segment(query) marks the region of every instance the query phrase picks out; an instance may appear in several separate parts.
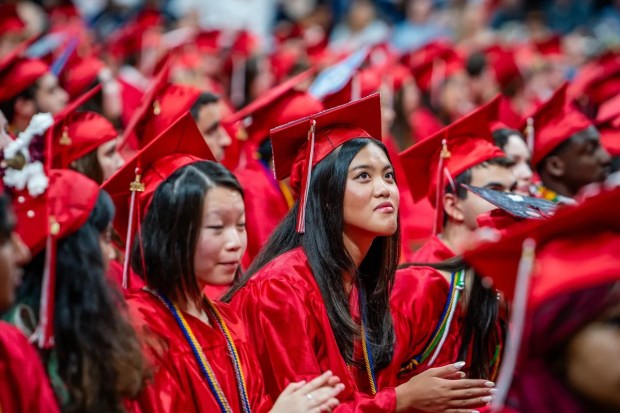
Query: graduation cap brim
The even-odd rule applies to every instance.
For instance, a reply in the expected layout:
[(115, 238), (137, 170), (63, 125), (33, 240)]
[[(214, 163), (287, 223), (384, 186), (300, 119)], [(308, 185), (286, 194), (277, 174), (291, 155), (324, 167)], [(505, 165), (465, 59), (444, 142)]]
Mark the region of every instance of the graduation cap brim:
[[(322, 160), (321, 155), (327, 154), (341, 144), (343, 140), (336, 136), (332, 141), (329, 133), (329, 129), (350, 129), (353, 134), (357, 130), (365, 131), (368, 135), (377, 140), (381, 141), (381, 115), (380, 94), (376, 93), (367, 97), (336, 107), (318, 113), (271, 129), (270, 134), (272, 143), (275, 172), (277, 179), (281, 180), (291, 175), (293, 165), (301, 149), (308, 140), (308, 133), (312, 121), (316, 121), (315, 130), (316, 136), (314, 165)], [(316, 149), (327, 145), (327, 149), (323, 151)]]
[(526, 196), (518, 194), (504, 192), (462, 184), (463, 187), (513, 216), (524, 219), (542, 219), (549, 218), (553, 213), (557, 206), (557, 204), (543, 199)]

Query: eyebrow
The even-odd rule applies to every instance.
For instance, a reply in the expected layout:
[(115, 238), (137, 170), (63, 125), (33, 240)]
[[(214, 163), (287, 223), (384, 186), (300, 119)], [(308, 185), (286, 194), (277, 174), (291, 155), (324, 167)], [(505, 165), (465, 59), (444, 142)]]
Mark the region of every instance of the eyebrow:
[[(351, 168), (350, 171), (354, 171), (364, 169), (375, 169), (370, 165), (365, 164), (361, 165), (358, 165)], [(385, 171), (393, 168), (391, 164), (386, 164), (382, 169), (382, 171)]]
[(220, 125), (220, 121), (216, 121), (208, 128), (207, 128), (205, 133), (209, 133), (209, 134), (214, 132)]
[(517, 186), (517, 181), (513, 181), (511, 185), (507, 187), (507, 186), (500, 182), (490, 182), (484, 185), (484, 188), (497, 187), (507, 188), (511, 191), (513, 191)]

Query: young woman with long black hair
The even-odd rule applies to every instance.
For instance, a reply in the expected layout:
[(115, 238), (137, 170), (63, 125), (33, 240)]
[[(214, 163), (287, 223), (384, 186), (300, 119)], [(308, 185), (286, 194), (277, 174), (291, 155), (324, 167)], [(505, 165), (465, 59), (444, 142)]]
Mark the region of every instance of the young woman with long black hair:
[(393, 320), (390, 311), (390, 293), (399, 256), (398, 192), (391, 163), (384, 146), (376, 138), (381, 136), (379, 95), (371, 96), (271, 130), (277, 179), (290, 178), (290, 183), (300, 198), (249, 269), (244, 278), (226, 297), (244, 318), (253, 344), (257, 349), (267, 389), (272, 394), (276, 394), (289, 383), (310, 377), (330, 369), (341, 378), (346, 387), (340, 398), (339, 412), (390, 412), (417, 409), (427, 411), (472, 412), (471, 407), (486, 404), (481, 399), (492, 393), (483, 380), (458, 380), (460, 363), (430, 370), (395, 388), (377, 388), (377, 373), (391, 368), (395, 339)]
[[(230, 285), (240, 271), (240, 261), (247, 244), (243, 190), (234, 176), (220, 164), (200, 159), (214, 159), (191, 118), (187, 114), (131, 159), (106, 186), (122, 210), (131, 196), (128, 188), (142, 185), (142, 191), (134, 197), (140, 225), (132, 256), (132, 266), (144, 279), (147, 287), (127, 293), (127, 300), (133, 323), (141, 336), (145, 350), (154, 368), (154, 378), (140, 395), (138, 404), (144, 412), (257, 412), (316, 413), (328, 411), (338, 404), (336, 397), (343, 387), (331, 372), (309, 378), (308, 383), (296, 382), (287, 387), (272, 405), (272, 400), (265, 392), (253, 344), (239, 319), (228, 305), (212, 301), (204, 295), (205, 286)], [(119, 229), (119, 233), (127, 233), (128, 220)], [(141, 169), (138, 179), (134, 176), (137, 164)]]
[[(47, 201), (21, 195), (16, 197), (16, 209), (22, 223), (17, 227), (35, 257), (24, 268), (23, 282), (19, 288), (16, 304), (8, 314), (9, 320), (29, 335), (40, 334), (45, 323), (40, 317), (40, 304), (51, 298), (55, 311), (48, 310), (49, 322), (53, 324), (53, 343), (42, 343), (41, 354), (62, 412), (124, 412), (127, 401), (137, 395), (147, 377), (147, 373), (137, 337), (126, 317), (122, 293), (106, 278), (106, 257), (102, 253), (103, 246), (109, 242), (108, 236), (114, 212), (114, 206), (108, 194), (100, 190), (96, 183), (76, 172), (65, 170), (50, 172), (50, 187)], [(47, 268), (55, 262), (46, 258), (49, 235), (56, 238), (55, 268)], [(45, 271), (55, 271), (54, 296), (47, 295)], [(56, 225), (46, 225), (46, 215), (55, 216)], [(42, 295), (48, 296), (45, 300), (41, 300)]]

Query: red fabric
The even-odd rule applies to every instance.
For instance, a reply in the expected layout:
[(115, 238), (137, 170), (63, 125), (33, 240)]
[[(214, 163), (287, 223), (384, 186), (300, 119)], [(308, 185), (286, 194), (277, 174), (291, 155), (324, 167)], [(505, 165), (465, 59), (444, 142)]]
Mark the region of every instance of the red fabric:
[(0, 411), (8, 413), (28, 413), (32, 412), (49, 413), (55, 413), (60, 411), (41, 362), (36, 351), (18, 329), (0, 320), (0, 377), (4, 378), (0, 382)]
[(444, 126), (440, 120), (427, 108), (422, 107), (410, 113), (409, 122), (412, 128), (412, 137), (414, 142), (418, 142), (431, 136), (440, 131)]
[(129, 82), (124, 80), (121, 76), (116, 79), (121, 87), (121, 99), (123, 103), (122, 107), (121, 120), (123, 125), (127, 126), (135, 111), (140, 105), (144, 92)]
[(436, 263), (455, 257), (454, 252), (436, 235), (434, 235), (415, 252), (411, 256), (410, 262), (423, 263)]
[(16, 96), (30, 86), (39, 78), (49, 71), (47, 64), (40, 60), (17, 57), (14, 61), (4, 68), (0, 74), (0, 82), (3, 86), (0, 90), (0, 102), (8, 100)]
[(310, 268), (305, 254), (301, 248), (297, 248), (275, 259), (258, 272), (233, 298), (232, 305), (243, 317), (260, 361), (267, 391), (274, 398), (290, 383), (301, 380), (310, 380), (329, 369), (341, 379), (346, 388), (339, 396), (341, 403), (334, 411), (335, 413), (354, 412), (394, 412), (396, 401), (394, 388), (381, 388), (374, 397), (370, 395), (368, 378), (365, 371), (353, 366), (347, 366), (340, 353), (332, 330), (322, 296)]
[[(127, 301), (131, 319), (143, 342), (147, 356), (154, 366), (155, 370), (153, 379), (141, 393), (137, 401), (142, 411), (152, 413), (175, 412), (212, 412), (219, 411), (218, 405), (182, 332), (174, 318), (160, 300), (144, 289), (127, 294)], [(233, 411), (238, 412), (242, 411), (239, 399), (235, 375), (224, 336), (218, 327), (212, 327), (200, 320), (188, 314), (183, 314), (201, 346)], [(267, 412), (271, 407), (271, 401), (265, 393), (259, 366), (252, 349), (253, 345), (250, 341), (240, 321), (226, 304), (215, 303), (231, 332), (240, 357), (251, 407), (253, 412)], [(212, 319), (212, 325), (216, 325)]]
[(457, 355), (460, 344), (460, 328), (459, 321), (461, 312), (459, 306), (452, 322), (449, 334), (436, 360), (432, 366), (427, 365), (433, 353), (422, 363), (416, 367), (405, 368), (413, 358), (420, 355), (427, 347), (438, 324), (449, 293), (450, 285), (444, 276), (432, 268), (411, 266), (397, 271), (394, 285), (390, 301), (394, 323), (396, 341), (392, 365), (378, 376), (379, 386), (397, 386), (407, 381), (412, 377), (432, 367), (437, 367), (456, 362)]
[(253, 159), (247, 163), (245, 169), (234, 172), (244, 191), (245, 212), (248, 243), (243, 265), (246, 269), (256, 256), (275, 228), (289, 211), (289, 207), (279, 187), (278, 183), (273, 176), (269, 176), (270, 172), (259, 160)]
[(398, 156), (398, 151), (392, 137), (388, 136), (384, 140), (395, 174), (400, 195), (400, 204), (399, 208), (401, 239), (401, 261), (406, 262), (410, 262), (409, 258), (416, 249), (432, 235), (432, 227), (434, 214), (434, 210), (427, 199), (418, 203), (414, 203), (407, 181), (405, 178), (405, 172)]
[[(118, 287), (122, 289), (122, 284), (123, 266), (120, 262), (116, 261), (110, 261), (107, 273), (108, 278), (115, 283)], [(128, 273), (129, 279), (129, 290), (140, 289), (145, 286), (145, 284), (141, 277), (133, 271), (130, 266)]]

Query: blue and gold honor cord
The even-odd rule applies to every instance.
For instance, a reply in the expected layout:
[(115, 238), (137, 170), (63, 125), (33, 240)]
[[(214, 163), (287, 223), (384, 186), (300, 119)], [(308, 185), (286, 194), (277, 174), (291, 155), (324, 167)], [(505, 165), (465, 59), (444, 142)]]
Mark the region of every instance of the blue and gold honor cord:
[[(209, 387), (214, 395), (222, 413), (234, 413), (205, 355), (192, 330), (177, 305), (172, 302), (167, 296), (151, 289), (146, 289), (160, 300), (172, 314), (182, 331), (207, 382)], [(251, 413), (250, 405), (245, 381), (238, 352), (232, 338), (231, 333), (218, 310), (209, 299), (205, 299), (207, 306), (225, 337), (233, 365), (241, 405), (244, 413)]]
[(361, 305), (361, 333), (362, 347), (366, 371), (369, 381), (371, 391), (374, 396), (377, 392), (377, 387), (374, 366), (374, 359), (372, 354), (372, 350), (369, 345), (368, 340), (367, 332), (365, 328), (366, 320), (365, 314), (366, 314), (365, 308), (366, 304), (365, 302), (363, 290), (359, 287), (359, 293)]

